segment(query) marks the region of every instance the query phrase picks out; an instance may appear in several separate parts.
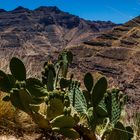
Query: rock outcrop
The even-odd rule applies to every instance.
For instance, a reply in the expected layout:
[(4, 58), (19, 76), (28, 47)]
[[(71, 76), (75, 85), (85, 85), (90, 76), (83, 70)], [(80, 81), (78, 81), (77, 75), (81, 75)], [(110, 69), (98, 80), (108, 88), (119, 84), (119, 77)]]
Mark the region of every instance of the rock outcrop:
[[(72, 50), (74, 57), (74, 61), (71, 67), (71, 71), (75, 73), (77, 72), (76, 77), (81, 79), (81, 73), (86, 73), (87, 71), (96, 72), (103, 74), (108, 77), (109, 81), (112, 85), (119, 85), (124, 92), (128, 93), (130, 101), (133, 102), (139, 107), (140, 97), (140, 30), (140, 17), (136, 17), (136, 18), (128, 22), (123, 25), (117, 26), (111, 22), (95, 21), (89, 21), (82, 19), (78, 17), (62, 11), (56, 7), (40, 7), (34, 10), (30, 10), (22, 7), (19, 7), (11, 11), (7, 11), (0, 9), (0, 56), (1, 60), (0, 67), (6, 69), (8, 60), (13, 56), (17, 56), (21, 58), (25, 62), (28, 69), (28, 75), (38, 74), (41, 70), (41, 65), (47, 58), (53, 56), (54, 60), (60, 51), (65, 48)], [(32, 73), (30, 73), (30, 69), (32, 69)]]
[[(112, 30), (102, 34), (100, 36), (94, 37), (94, 38), (84, 42), (83, 44), (76, 47), (71, 48), (75, 55), (76, 59), (74, 63), (78, 65), (81, 70), (85, 73), (87, 71), (98, 72), (108, 77), (113, 85), (119, 85), (121, 89), (129, 95), (129, 102), (135, 104), (133, 104), (135, 109), (140, 109), (139, 107), (140, 97), (140, 78), (139, 80), (140, 74), (140, 16), (139, 16), (124, 24), (120, 26), (114, 27)], [(76, 55), (78, 51), (78, 56), (76, 56)]]
[(101, 29), (107, 27), (106, 29), (116, 26), (114, 23), (108, 22), (97, 22), (87, 21), (78, 17), (62, 11), (56, 7), (46, 7), (42, 6), (34, 10), (30, 10), (21, 6), (11, 11), (6, 11), (2, 9), (0, 9), (0, 48), (7, 48), (12, 47), (10, 48), (19, 47), (25, 47), (26, 44), (28, 44), (28, 47), (34, 46), (40, 48), (44, 48), (44, 50), (49, 50), (50, 46), (54, 49), (59, 50), (66, 47), (67, 46), (76, 45), (85, 40), (94, 36), (95, 33), (99, 33)]

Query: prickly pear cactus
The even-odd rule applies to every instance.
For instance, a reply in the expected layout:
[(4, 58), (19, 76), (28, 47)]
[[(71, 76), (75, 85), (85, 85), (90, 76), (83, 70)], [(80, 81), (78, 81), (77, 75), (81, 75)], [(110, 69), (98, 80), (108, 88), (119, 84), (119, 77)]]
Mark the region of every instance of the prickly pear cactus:
[(31, 114), (32, 110), (31, 112), (30, 105), (32, 100), (31, 97), (30, 93), (25, 89), (13, 89), (11, 92), (10, 96), (10, 100), (13, 105), (17, 108), (24, 111), (25, 112), (29, 114)]
[(107, 140), (131, 140), (132, 137), (133, 139), (133, 131), (131, 127), (127, 128), (129, 127), (124, 127), (124, 126), (121, 122), (117, 122), (114, 127), (113, 129), (107, 138)]
[[(133, 131), (131, 127), (124, 127), (118, 120), (120, 116), (123, 98), (119, 95), (119, 91), (114, 89), (106, 93), (107, 87), (107, 81), (105, 77), (101, 77), (95, 84), (91, 73), (87, 73), (84, 78), (84, 83), (86, 90), (81, 91), (80, 86), (80, 82), (73, 80), (73, 74), (68, 80), (67, 76), (69, 64), (72, 62), (73, 56), (70, 51), (64, 50), (59, 56), (57, 62), (53, 64), (51, 61), (45, 62), (44, 66), (44, 70), (42, 73), (42, 81), (38, 79), (34, 78), (30, 78), (26, 79), (26, 70), (24, 65), (20, 59), (14, 57), (10, 62), (10, 66), (11, 74), (7, 74), (0, 70), (0, 90), (9, 93), (2, 99), (5, 101), (11, 101), (13, 106), (29, 114), (32, 118), (36, 124), (38, 124), (39, 128), (44, 129), (55, 132), (71, 139), (76, 139), (81, 137), (86, 138), (89, 140), (96, 140), (95, 132), (96, 126), (103, 123), (105, 118), (109, 116), (110, 121), (114, 127), (112, 131), (106, 136), (107, 140), (130, 140), (133, 136)], [(44, 111), (40, 112), (40, 105), (44, 102)], [(80, 117), (84, 117), (86, 124), (81, 124)], [(119, 129), (124, 130), (120, 132)]]
[(119, 94), (119, 90), (115, 89), (111, 89), (113, 90), (107, 92), (107, 94), (105, 98), (105, 102), (108, 113), (110, 120), (111, 123), (114, 124), (119, 120), (121, 114), (122, 106), (121, 99), (118, 97), (120, 97)]
[(15, 57), (13, 57), (10, 62), (10, 70), (12, 74), (15, 78), (16, 79), (19, 81), (25, 81), (26, 79), (26, 70), (24, 64), (23, 65), (22, 61)]
[(104, 102), (103, 99), (107, 89), (107, 82), (106, 78), (103, 77), (98, 80), (95, 84), (94, 86), (94, 80), (91, 74), (89, 73), (87, 73), (84, 78), (84, 84), (87, 90), (84, 90), (83, 92), (84, 96), (86, 99), (88, 108), (87, 112), (88, 124), (91, 130), (95, 131), (96, 127), (98, 124), (102, 124), (104, 120), (107, 116), (107, 113), (106, 108), (103, 102)]
[(80, 83), (77, 82), (79, 81), (73, 81), (70, 86), (68, 93), (69, 98), (72, 106), (76, 109), (76, 111), (83, 115), (87, 114), (87, 105), (86, 100), (81, 90), (80, 89)]
[(95, 109), (99, 104), (103, 98), (105, 93), (106, 93), (107, 87), (107, 81), (105, 77), (103, 77), (99, 79), (95, 85), (92, 92), (92, 104)]
[(46, 129), (50, 130), (49, 129), (51, 130), (51, 126), (49, 121), (46, 116), (36, 112), (33, 112), (31, 116), (36, 124), (38, 124), (39, 128)]
[(65, 94), (63, 92), (61, 93), (57, 91), (52, 91), (54, 92), (49, 93), (48, 99), (47, 100), (49, 101), (46, 101), (47, 105), (47, 109), (46, 112), (47, 118), (50, 120), (57, 116), (58, 116), (62, 114), (63, 114), (64, 106), (63, 100), (64, 96), (63, 94)]
[(56, 75), (55, 68), (51, 61), (44, 64), (44, 72), (42, 72), (42, 76), (43, 74), (42, 79), (43, 85), (44, 83), (47, 87), (48, 92), (49, 91), (53, 91), (54, 89), (54, 84)]
[[(13, 77), (11, 77), (9, 77), (11, 76), (7, 74), (0, 70), (0, 89), (1, 91), (9, 93), (13, 86), (13, 81), (15, 83), (15, 81)], [(11, 79), (13, 78), (13, 80)]]
[(57, 132), (61, 134), (66, 137), (73, 139), (78, 139), (80, 136), (78, 132), (74, 129), (73, 128), (77, 125), (79, 121), (79, 117), (77, 115), (71, 116), (71, 113), (65, 115), (64, 114), (59, 116), (58, 116), (52, 120), (50, 122), (52, 126), (52, 130), (55, 132)]
[(134, 132), (132, 128), (133, 127), (128, 126), (124, 128), (126, 129), (128, 136), (128, 140), (131, 140), (134, 136)]
[(32, 96), (34, 98), (38, 98), (36, 99), (47, 96), (48, 94), (47, 88), (44, 87), (43, 83), (39, 80), (35, 78), (28, 78), (26, 81), (26, 87)]
[(64, 78), (61, 78), (60, 81), (60, 87), (61, 89), (68, 88), (70, 86), (71, 82), (71, 81)]
[(85, 86), (89, 93), (90, 91), (91, 93), (92, 88), (93, 90), (94, 80), (91, 74), (92, 73), (86, 73), (86, 75), (84, 77), (84, 84)]
[(92, 75), (90, 74), (92, 73), (86, 73), (85, 77), (84, 78), (84, 84), (87, 90), (87, 92), (85, 89), (83, 93), (86, 99), (90, 104), (91, 102), (91, 106), (95, 108), (97, 107), (103, 98), (105, 93), (106, 93), (107, 87), (107, 81), (105, 77), (101, 77), (95, 84), (94, 86), (94, 79)]
[(50, 122), (52, 125), (52, 127), (67, 128), (73, 128), (75, 125), (75, 121), (73, 117), (69, 115), (70, 116), (61, 115), (59, 116), (58, 116), (55, 118)]
[(71, 52), (67, 50), (63, 51), (59, 56), (58, 59), (61, 67), (62, 77), (66, 78), (68, 71), (69, 64), (72, 62), (73, 58), (73, 56)]

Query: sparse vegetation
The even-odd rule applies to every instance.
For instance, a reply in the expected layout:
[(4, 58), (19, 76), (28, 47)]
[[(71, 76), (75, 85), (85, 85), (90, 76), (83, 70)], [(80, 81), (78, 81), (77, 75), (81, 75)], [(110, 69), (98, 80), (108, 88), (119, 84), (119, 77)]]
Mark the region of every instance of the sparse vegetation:
[[(120, 120), (122, 110), (126, 100), (126, 96), (118, 89), (114, 88), (112, 89), (108, 89), (108, 83), (106, 78), (104, 77), (99, 78), (96, 83), (91, 73), (86, 73), (84, 77), (84, 81), (85, 89), (82, 90), (80, 86), (80, 82), (74, 79), (73, 73), (68, 79), (68, 69), (73, 59), (73, 54), (69, 51), (65, 50), (59, 55), (58, 60), (53, 64), (50, 59), (44, 63), (44, 69), (42, 73), (42, 80), (33, 77), (27, 78), (26, 73), (26, 69), (22, 61), (17, 58), (13, 57), (10, 62), (10, 68), (11, 74), (7, 74), (0, 70), (0, 90), (7, 93), (3, 99), (6, 103), (9, 102), (15, 107), (16, 111), (21, 110), (29, 115), (32, 119), (38, 126), (43, 134), (47, 138), (49, 133), (51, 133), (50, 137), (55, 138), (61, 137), (61, 139), (67, 138), (74, 139), (78, 139), (82, 138), (85, 140), (97, 140), (97, 135), (99, 135), (102, 140), (129, 140), (133, 138), (134, 134), (133, 129), (129, 126), (125, 126)], [(100, 126), (101, 130), (102, 131), (98, 131)], [(42, 103), (44, 107), (41, 108)], [(15, 115), (14, 117), (16, 117), (16, 112)]]

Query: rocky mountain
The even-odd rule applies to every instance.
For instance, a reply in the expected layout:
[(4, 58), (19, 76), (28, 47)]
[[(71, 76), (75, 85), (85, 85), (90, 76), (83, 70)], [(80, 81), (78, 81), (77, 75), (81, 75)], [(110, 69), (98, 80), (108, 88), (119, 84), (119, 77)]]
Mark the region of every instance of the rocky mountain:
[(106, 31), (112, 29), (113, 27), (121, 25), (122, 24), (117, 24), (117, 25), (113, 23), (110, 21), (92, 21), (92, 24), (96, 26), (99, 30), (100, 31)]
[(78, 17), (62, 11), (56, 7), (43, 7), (43, 6), (34, 10), (30, 10), (26, 8), (21, 7), (17, 7), (17, 8), (11, 11), (6, 11), (2, 9), (0, 11), (0, 48), (7, 48), (24, 47), (27, 45), (30, 49), (31, 45), (39, 49), (42, 48), (47, 48), (48, 51), (51, 46), (54, 49), (58, 50), (67, 46), (74, 45), (78, 44), (83, 41), (90, 37), (92, 37), (99, 33), (101, 29), (105, 30), (106, 28), (109, 29), (117, 25), (111, 22), (97, 22), (87, 21)]
[[(122, 90), (129, 95), (129, 103), (134, 103), (133, 105), (135, 106), (128, 106), (137, 109), (135, 110), (140, 110), (139, 106), (140, 100), (140, 16), (137, 17), (128, 22), (123, 25), (115, 27), (110, 31), (108, 31), (95, 38), (89, 40), (84, 42), (83, 44), (76, 47), (72, 48), (71, 49), (75, 55), (76, 58), (74, 63), (77, 64), (82, 73), (84, 73), (87, 71), (98, 72), (108, 77), (111, 83), (115, 86), (119, 85)], [(78, 51), (78, 56), (76, 55), (77, 53)]]
[(73, 52), (74, 56), (74, 61), (70, 70), (75, 73), (75, 77), (81, 79), (81, 73), (85, 73), (88, 71), (95, 73), (98, 72), (108, 77), (110, 83), (115, 86), (119, 86), (124, 92), (128, 93), (130, 102), (135, 102), (135, 109), (139, 108), (140, 94), (140, 27), (140, 17), (137, 17), (128, 22), (123, 25), (117, 26), (113, 23), (109, 21), (108, 22), (100, 21), (89, 21), (82, 19), (78, 17), (62, 11), (56, 7), (40, 7), (34, 10), (30, 10), (22, 7), (19, 7), (14, 10), (10, 11), (0, 10), (0, 59), (1, 57), (0, 68), (7, 69), (8, 60), (13, 56), (17, 56), (21, 58), (25, 62), (28, 69), (28, 75), (31, 75), (40, 73), (41, 66), (46, 59), (51, 56), (55, 59), (60, 51), (65, 48), (69, 49)]
[(42, 6), (34, 10), (30, 10), (21, 6), (11, 11), (6, 11), (0, 8), (0, 55), (1, 61), (0, 66), (6, 69), (7, 65), (7, 60), (9, 60), (12, 56), (16, 56), (28, 59), (28, 62), (26, 63), (33, 62), (31, 67), (28, 63), (28, 67), (29, 66), (36, 71), (38, 64), (40, 67), (40, 62), (46, 60), (47, 55), (53, 55), (53, 52), (56, 52), (56, 54), (63, 49), (74, 45), (76, 46), (82, 42), (100, 35), (102, 30), (110, 29), (117, 25), (111, 22), (107, 22), (99, 21), (95, 22), (85, 20), (78, 17), (62, 11), (56, 7), (46, 7)]

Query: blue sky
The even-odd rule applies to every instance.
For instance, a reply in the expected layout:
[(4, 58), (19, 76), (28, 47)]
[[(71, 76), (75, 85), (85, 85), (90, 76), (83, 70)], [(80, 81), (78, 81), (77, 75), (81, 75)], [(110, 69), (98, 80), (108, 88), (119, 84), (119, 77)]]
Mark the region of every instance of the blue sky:
[(116, 23), (123, 23), (131, 19), (136, 16), (140, 15), (140, 0), (0, 0), (0, 8), (8, 10), (11, 10), (17, 7), (18, 6), (22, 6), (30, 9), (34, 9), (40, 6), (56, 6), (60, 8), (62, 10), (68, 12), (72, 14), (77, 15), (83, 18), (91, 20), (103, 20), (107, 21), (110, 20)]

